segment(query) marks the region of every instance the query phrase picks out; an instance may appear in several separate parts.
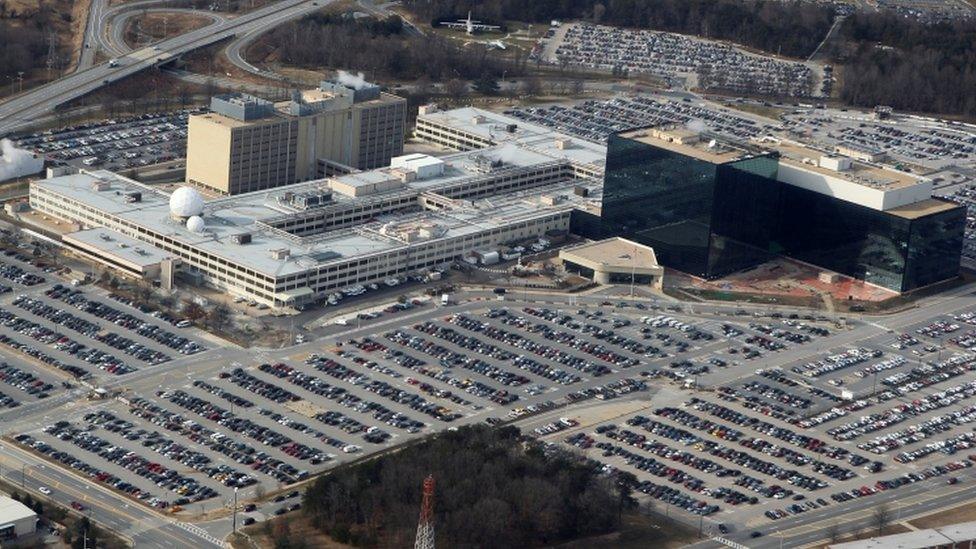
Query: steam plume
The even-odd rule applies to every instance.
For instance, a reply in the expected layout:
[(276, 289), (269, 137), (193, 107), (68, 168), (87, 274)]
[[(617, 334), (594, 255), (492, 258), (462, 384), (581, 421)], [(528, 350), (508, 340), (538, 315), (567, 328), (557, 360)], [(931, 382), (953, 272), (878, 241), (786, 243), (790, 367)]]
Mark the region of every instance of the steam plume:
[(32, 152), (25, 150), (16, 148), (11, 140), (4, 138), (0, 142), (0, 181), (2, 181), (36, 173), (42, 170), (44, 165), (44, 160), (35, 156)]
[(367, 85), (367, 83), (362, 72), (354, 74), (343, 70), (338, 70), (337, 80), (339, 83), (357, 90), (361, 89)]

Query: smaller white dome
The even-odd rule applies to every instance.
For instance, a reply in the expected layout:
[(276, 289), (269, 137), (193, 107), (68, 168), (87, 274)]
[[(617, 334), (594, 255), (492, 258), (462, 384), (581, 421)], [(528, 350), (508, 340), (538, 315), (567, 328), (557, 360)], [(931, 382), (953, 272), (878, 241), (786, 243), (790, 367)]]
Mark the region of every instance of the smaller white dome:
[(188, 230), (194, 233), (201, 233), (205, 230), (206, 226), (205, 222), (203, 218), (195, 215), (190, 217), (186, 222), (186, 226)]
[(172, 192), (169, 203), (171, 214), (178, 217), (184, 217), (199, 216), (203, 211), (205, 202), (201, 194), (196, 190), (190, 187), (181, 187)]

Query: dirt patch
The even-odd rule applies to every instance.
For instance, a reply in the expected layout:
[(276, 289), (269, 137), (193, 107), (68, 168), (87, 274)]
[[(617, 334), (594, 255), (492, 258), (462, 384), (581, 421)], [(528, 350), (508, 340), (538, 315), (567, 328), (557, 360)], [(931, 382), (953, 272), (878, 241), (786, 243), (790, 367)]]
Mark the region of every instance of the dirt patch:
[[(183, 57), (184, 64), (181, 68), (194, 73), (210, 76), (238, 80), (262, 85), (281, 86), (282, 98), (287, 95), (287, 84), (276, 80), (265, 78), (243, 70), (230, 62), (224, 51), (233, 39), (230, 38), (205, 48), (199, 49)], [(248, 58), (245, 51), (244, 58)]]
[(303, 515), (295, 515), (276, 518), (260, 524), (247, 527), (241, 530), (246, 535), (229, 538), (234, 549), (257, 549), (272, 548), (280, 545), (283, 539), (304, 541), (304, 547), (313, 547), (319, 549), (350, 549), (352, 546), (341, 543), (322, 533), (312, 525), (311, 521)]
[(153, 12), (131, 18), (128, 22), (124, 35), (126, 43), (131, 47), (137, 49), (162, 40), (203, 28), (211, 23), (211, 19), (202, 15), (175, 12), (169, 13)]

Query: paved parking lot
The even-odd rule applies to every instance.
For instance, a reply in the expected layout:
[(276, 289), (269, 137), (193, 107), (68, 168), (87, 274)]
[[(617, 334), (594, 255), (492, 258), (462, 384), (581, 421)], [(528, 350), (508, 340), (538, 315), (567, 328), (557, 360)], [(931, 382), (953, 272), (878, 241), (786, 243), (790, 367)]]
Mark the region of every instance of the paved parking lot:
[(617, 97), (610, 100), (587, 100), (569, 106), (557, 105), (542, 107), (520, 107), (504, 111), (509, 115), (598, 143), (605, 143), (611, 133), (636, 127), (666, 124), (696, 127), (708, 130), (732, 140), (751, 140), (781, 129), (780, 125), (773, 121), (748, 116), (698, 100), (681, 100), (659, 96), (638, 95)]
[(678, 34), (645, 30), (636, 30), (582, 23), (568, 23), (551, 29), (540, 41), (531, 53), (532, 57), (550, 64), (620, 72), (626, 74), (645, 73), (669, 79), (690, 78), (689, 88), (718, 89), (741, 93), (786, 96), (808, 97), (812, 95), (829, 95), (830, 87), (821, 88), (822, 70), (817, 64), (785, 61), (748, 52), (725, 43)]
[[(19, 446), (121, 496), (159, 510), (182, 509), (193, 514), (226, 506), (236, 488), (243, 502), (263, 492), (288, 494), (291, 484), (361, 456), (391, 449), (408, 440), (465, 423), (516, 421), (528, 432), (554, 443), (580, 447), (608, 474), (629, 471), (635, 489), (671, 516), (735, 538), (840, 514), (900, 493), (915, 496), (920, 485), (930, 492), (971, 481), (974, 408), (967, 403), (976, 392), (976, 298), (959, 298), (953, 303), (870, 322), (786, 310), (761, 314), (731, 307), (588, 300), (569, 305), (551, 297), (463, 303), (446, 307), (421, 307), (393, 316), (365, 320), (361, 327), (277, 351), (224, 348), (174, 325), (180, 321), (135, 308), (94, 287), (69, 288), (13, 257), (5, 260), (46, 279), (31, 286), (11, 279), (12, 292), (1, 295), (0, 352), (0, 391), (20, 404), (0, 410)], [(71, 416), (60, 417), (52, 406), (78, 396), (75, 376), (124, 392), (117, 399), (78, 403)], [(591, 422), (581, 410), (609, 401), (634, 403), (639, 409)], [(287, 512), (296, 502), (285, 497), (247, 511), (252, 519)], [(132, 369), (111, 371), (115, 361)], [(93, 353), (70, 352), (78, 344)]]
[(49, 160), (81, 168), (102, 168), (112, 170), (120, 170), (153, 164), (185, 157), (188, 115), (200, 111), (192, 110), (181, 110), (167, 113), (154, 113), (123, 119), (111, 119), (25, 135), (16, 139), (17, 146), (42, 154)]

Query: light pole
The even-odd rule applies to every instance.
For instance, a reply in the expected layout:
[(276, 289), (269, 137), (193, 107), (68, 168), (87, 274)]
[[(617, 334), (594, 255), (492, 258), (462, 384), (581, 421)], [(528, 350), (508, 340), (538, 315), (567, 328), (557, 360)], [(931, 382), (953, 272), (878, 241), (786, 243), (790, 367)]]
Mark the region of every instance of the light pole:
[(235, 486), (234, 491), (233, 516), (232, 529), (233, 533), (236, 533), (236, 528), (238, 505), (238, 492), (239, 488)]

